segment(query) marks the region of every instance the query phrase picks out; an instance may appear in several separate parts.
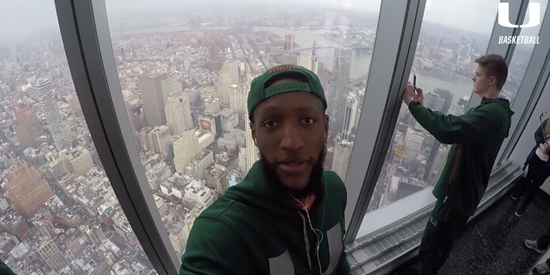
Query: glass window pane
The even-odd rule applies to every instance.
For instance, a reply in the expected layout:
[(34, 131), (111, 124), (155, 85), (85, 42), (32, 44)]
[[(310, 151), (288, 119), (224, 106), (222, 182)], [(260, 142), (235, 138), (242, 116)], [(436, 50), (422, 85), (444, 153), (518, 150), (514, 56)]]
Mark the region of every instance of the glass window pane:
[(0, 159), (1, 182), (0, 187), (0, 259), (19, 274), (110, 274), (113, 270), (117, 274), (156, 274), (153, 269), (124, 214), (105, 173), (86, 124), (68, 65), (58, 26), (54, 1), (31, 0), (26, 2), (12, 1), (2, 1), (0, 12), (0, 25), (4, 26), (0, 34), (0, 138), (1, 142)]
[[(539, 25), (529, 28), (522, 28), (520, 32), (520, 36), (528, 37), (531, 41), (526, 42), (530, 44), (518, 44), (515, 49), (512, 58), (509, 68), (509, 72), (507, 81), (503, 88), (501, 95), (503, 97), (509, 99), (512, 105), (514, 101), (522, 81), (533, 52), (535, 44), (529, 42), (535, 42), (539, 34), (540, 29), (542, 25), (542, 21)], [(534, 6), (531, 4), (540, 4), (540, 16), (541, 22), (544, 17), (548, 4), (548, 0), (530, 0), (529, 2), (530, 6)], [(528, 10), (523, 24), (529, 23), (531, 17)]]
[[(444, 113), (460, 115), (464, 113), (473, 89), (472, 77), (475, 70), (474, 60), (485, 53), (496, 17), (498, 0), (483, 1), (469, 0), (428, 0), (410, 77), (412, 83), (414, 73), (417, 77), (417, 86), (423, 89), (425, 96), (425, 106)], [(374, 192), (368, 207), (368, 212), (381, 208), (426, 188), (433, 186), (446, 159), (449, 146), (441, 144), (415, 121), (405, 104), (402, 104), (398, 119), (380, 176), (377, 181)]]
[(215, 9), (173, 2), (163, 4), (150, 0), (135, 4), (121, 5), (107, 0), (108, 15), (114, 51), (123, 94), (133, 126), (133, 132), (151, 188), (174, 248), (178, 254), (183, 253), (189, 232), (195, 218), (231, 186), (241, 181), (260, 154), (252, 139), (246, 112), (246, 101), (252, 79), (273, 66), (280, 64), (297, 64), (312, 70), (318, 74), (326, 92), (331, 120), (325, 164), (345, 179), (357, 128), (376, 31), (380, 0), (350, 1), (344, 6), (333, 6), (325, 2), (310, 1), (297, 5), (293, 1), (285, 0), (275, 6), (234, 2), (227, 6), (218, 1)]

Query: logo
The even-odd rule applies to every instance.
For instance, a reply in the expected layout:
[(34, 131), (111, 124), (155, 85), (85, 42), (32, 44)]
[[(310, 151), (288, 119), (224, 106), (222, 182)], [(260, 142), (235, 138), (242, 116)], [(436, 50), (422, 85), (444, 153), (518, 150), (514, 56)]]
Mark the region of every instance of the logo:
[(280, 67), (274, 68), (269, 71), (270, 74), (272, 74), (272, 73), (284, 70), (295, 69), (301, 70), (302, 68), (298, 66), (282, 66)]
[[(541, 23), (541, 12), (540, 3), (528, 3), (528, 9), (529, 21), (525, 24), (521, 25), (517, 25), (510, 23), (509, 3), (498, 3), (498, 8), (497, 21), (499, 25), (508, 28), (529, 28), (539, 26)], [(539, 44), (539, 36), (499, 36), (498, 44)]]
[(504, 27), (511, 28), (527, 28), (539, 26), (541, 22), (541, 12), (540, 3), (529, 3), (528, 5), (529, 23), (522, 25), (515, 25), (510, 22), (509, 3), (498, 3), (498, 24)]

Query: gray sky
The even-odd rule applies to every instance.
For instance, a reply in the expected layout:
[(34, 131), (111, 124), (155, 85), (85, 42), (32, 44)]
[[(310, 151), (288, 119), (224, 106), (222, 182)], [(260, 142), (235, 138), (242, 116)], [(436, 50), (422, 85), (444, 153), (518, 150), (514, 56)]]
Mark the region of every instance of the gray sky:
[[(0, 39), (0, 43), (20, 42), (21, 39), (38, 38), (51, 35), (59, 32), (57, 22), (54, 0), (0, 0)], [(439, 23), (482, 33), (490, 33), (495, 21), (498, 0), (427, 0), (427, 5), (424, 17), (426, 21)], [(199, 1), (183, 0), (106, 0), (109, 15), (114, 17), (146, 12), (159, 13), (176, 10), (188, 10), (193, 7), (210, 5), (220, 5), (228, 0), (203, 0)], [(381, 0), (276, 0), (278, 6), (286, 5), (293, 6), (297, 3), (302, 7), (344, 8), (378, 13), (380, 6)], [(231, 6), (246, 6), (258, 2), (258, 0), (230, 0)], [(537, 32), (537, 28), (525, 29), (523, 34), (532, 35)], [(530, 0), (542, 3), (542, 11), (545, 10), (548, 0)], [(273, 3), (272, 1), (262, 0), (266, 3)]]

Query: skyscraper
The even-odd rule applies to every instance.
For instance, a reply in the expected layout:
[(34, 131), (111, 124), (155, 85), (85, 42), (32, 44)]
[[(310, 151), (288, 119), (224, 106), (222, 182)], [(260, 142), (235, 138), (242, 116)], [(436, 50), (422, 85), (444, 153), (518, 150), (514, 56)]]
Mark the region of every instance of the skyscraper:
[(54, 93), (49, 80), (47, 79), (38, 79), (37, 85), (42, 111), (46, 119), (47, 124), (47, 128), (52, 136), (54, 143), (58, 150), (69, 148), (71, 143), (67, 135), (67, 131), (63, 116), (59, 111), (59, 109), (54, 98)]
[(24, 162), (13, 164), (10, 168), (6, 184), (7, 193), (16, 211), (17, 211), (23, 215), (30, 217), (37, 213), (42, 206), (42, 204), (50, 198), (54, 194), (46, 181), (42, 177), (36, 168), (30, 166)]
[(294, 34), (285, 34), (284, 45), (284, 50), (290, 50), (294, 49), (294, 44), (295, 38)]
[(41, 126), (36, 115), (31, 108), (27, 105), (19, 105), (14, 112), (15, 114), (14, 130), (22, 148), (30, 147), (36, 145), (35, 140), (42, 135)]
[(229, 96), (230, 108), (234, 110), (238, 113), (242, 114), (247, 112), (247, 100), (248, 90), (235, 84), (230, 86), (229, 92)]
[(316, 74), (318, 74), (318, 59), (310, 53), (301, 53), (300, 55), (299, 53), (297, 65), (301, 66), (308, 69), (312, 71)]
[(199, 142), (198, 138), (195, 134), (195, 130), (189, 130), (184, 132), (181, 136), (175, 137), (173, 139), (174, 160), (175, 170), (178, 172), (184, 172), (186, 167), (192, 159), (200, 155), (201, 151), (200, 150)]
[(344, 116), (343, 112), (339, 112), (338, 110), (343, 110), (345, 107), (347, 96), (351, 89), (350, 83), (349, 81), (350, 77), (352, 54), (352, 49), (346, 48), (336, 48), (334, 52), (333, 71), (333, 79), (332, 86), (333, 94), (331, 100), (328, 102), (331, 102), (329, 114), (332, 119), (332, 125), (330, 125), (331, 129), (340, 129), (343, 124)]
[(63, 269), (69, 265), (63, 254), (60, 250), (57, 245), (53, 240), (49, 239), (44, 242), (41, 246), (36, 249), (38, 253), (50, 267), (52, 269), (57, 272), (59, 272)]
[(170, 134), (170, 130), (167, 126), (163, 125), (164, 126), (157, 126), (150, 131), (149, 136), (149, 140), (151, 143), (152, 151), (160, 154), (164, 157), (168, 157), (168, 148), (172, 142)]
[(339, 175), (342, 180), (345, 181), (349, 164), (351, 159), (351, 155), (353, 147), (353, 143), (349, 141), (344, 139), (345, 140), (340, 140), (336, 142), (334, 150), (333, 162), (331, 167), (334, 172)]
[(442, 113), (447, 114), (452, 104), (452, 103), (454, 96), (454, 95), (451, 90), (447, 89), (440, 88), (436, 88), (434, 91), (434, 93), (438, 95), (439, 97), (443, 99), (444, 103), (443, 108), (441, 111)]
[(353, 132), (354, 127), (358, 124), (359, 116), (358, 107), (359, 109), (359, 99), (357, 95), (353, 93), (350, 93), (347, 98), (346, 105), (344, 112), (344, 118), (342, 130), (342, 134), (343, 134), (342, 138), (346, 140), (350, 140), (350, 136)]
[(252, 132), (250, 127), (250, 123), (249, 117), (247, 112), (245, 112), (245, 127), (246, 149), (246, 171), (248, 171), (252, 166), (259, 158), (259, 153), (258, 149), (255, 144), (254, 140), (252, 136)]
[[(442, 112), (444, 114), (448, 113), (453, 100), (454, 95), (450, 90), (441, 88), (436, 88), (433, 93), (426, 94), (425, 103), (428, 108)], [(434, 138), (433, 144), (431, 148), (430, 153), (426, 161), (426, 172), (423, 177), (425, 181), (429, 181), (433, 175), (429, 172), (435, 169), (432, 167), (434, 166), (436, 157), (440, 149), (441, 143)]]
[(229, 94), (229, 90), (231, 85), (239, 85), (239, 63), (235, 62), (229, 62), (223, 64), (220, 70), (219, 74), (218, 89), (221, 99), (222, 103), (226, 105), (230, 103)]
[(126, 111), (130, 124), (131, 129), (133, 138), (134, 138), (134, 141), (139, 148), (139, 143), (137, 135), (139, 134), (137, 133), (134, 121), (133, 114), (128, 102), (125, 99), (124, 101)]
[(173, 82), (164, 75), (158, 75), (149, 77), (143, 76), (138, 77), (139, 86), (147, 125), (151, 127), (158, 126), (166, 124), (165, 101), (167, 95), (173, 87)]
[(171, 131), (172, 135), (180, 135), (185, 131), (194, 127), (192, 118), (191, 113), (190, 103), (188, 97), (182, 90), (171, 94), (168, 97), (165, 109), (167, 124)]
[(343, 81), (349, 81), (350, 77), (352, 56), (353, 50), (349, 48), (336, 48), (334, 52), (333, 71), (334, 80)]

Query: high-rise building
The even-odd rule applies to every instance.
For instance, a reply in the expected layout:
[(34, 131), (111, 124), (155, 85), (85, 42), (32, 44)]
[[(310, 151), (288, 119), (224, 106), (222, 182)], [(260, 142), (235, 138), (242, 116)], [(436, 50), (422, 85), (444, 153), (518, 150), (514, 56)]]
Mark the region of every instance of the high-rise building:
[(141, 94), (146, 121), (148, 126), (152, 127), (166, 124), (165, 101), (166, 97), (174, 88), (172, 79), (168, 79), (165, 75), (159, 75), (150, 77), (142, 76), (138, 77), (139, 86)]
[(243, 114), (247, 112), (247, 100), (248, 90), (240, 86), (234, 84), (230, 86), (229, 90), (230, 102), (230, 108), (234, 110), (238, 113)]
[(223, 130), (227, 132), (231, 131), (237, 127), (239, 121), (237, 112), (234, 110), (229, 108), (225, 108), (227, 109), (223, 109), (220, 113), (221, 121), (221, 126)]
[(329, 113), (330, 117), (332, 118), (330, 128), (333, 129), (339, 129), (343, 126), (344, 114), (338, 110), (343, 110), (345, 108), (347, 96), (351, 89), (350, 78), (352, 54), (353, 50), (349, 48), (336, 48), (334, 52), (333, 71), (333, 76), (332, 87), (333, 93), (329, 102), (331, 102)]
[(54, 143), (58, 150), (66, 149), (70, 147), (71, 143), (68, 137), (68, 132), (64, 123), (64, 116), (60, 113), (54, 97), (54, 92), (48, 79), (38, 79), (37, 85), (42, 111), (46, 119), (47, 124), (47, 128), (52, 136)]
[(350, 48), (336, 48), (334, 52), (333, 70), (333, 74), (334, 80), (341, 82), (345, 81), (349, 81), (350, 77), (351, 69), (351, 65), (353, 50)]
[(353, 143), (349, 141), (344, 139), (345, 140), (340, 140), (335, 143), (334, 153), (333, 160), (331, 168), (343, 181), (345, 181), (351, 158), (351, 155), (353, 147)]
[(216, 139), (220, 137), (223, 131), (222, 128), (221, 120), (221, 116), (218, 114), (204, 114), (206, 115), (201, 115), (198, 120), (199, 122), (199, 129), (202, 131), (208, 132), (212, 134)]
[(178, 172), (184, 172), (187, 166), (195, 157), (199, 156), (201, 152), (199, 144), (199, 140), (196, 135), (194, 130), (188, 130), (183, 133), (179, 136), (173, 138), (174, 162), (175, 170)]
[(437, 151), (436, 156), (434, 159), (433, 164), (426, 174), (429, 174), (428, 179), (428, 183), (435, 184), (435, 180), (439, 175), (444, 164), (448, 153), (448, 146), (441, 146)]
[(245, 133), (246, 143), (245, 141), (246, 147), (246, 155), (245, 159), (246, 165), (246, 171), (248, 171), (259, 158), (259, 151), (256, 145), (252, 136), (252, 131), (250, 127), (250, 122), (249, 117), (247, 112), (245, 112)]
[(132, 135), (137, 146), (139, 147), (138, 134), (136, 130), (134, 119), (134, 116), (129, 104), (128, 101), (124, 100), (126, 111), (130, 124)]
[(464, 114), (469, 103), (470, 97), (466, 96), (462, 98), (458, 100), (458, 101), (453, 112), (454, 115), (460, 115)]
[(443, 112), (444, 106), (445, 108), (445, 99), (434, 93), (426, 93), (424, 97), (424, 103), (427, 108), (441, 112)]
[(353, 129), (358, 125), (359, 115), (359, 99), (357, 95), (353, 93), (350, 93), (347, 98), (346, 105), (344, 112), (344, 118), (342, 130), (342, 138), (346, 140), (350, 140), (350, 137), (356, 129)]
[(36, 249), (38, 253), (50, 267), (50, 268), (58, 273), (69, 265), (68, 261), (67, 261), (57, 245), (52, 239), (48, 239), (41, 246)]
[(22, 148), (30, 147), (35, 146), (36, 142), (35, 143), (36, 139), (42, 135), (41, 125), (40, 124), (38, 118), (32, 109), (27, 105), (19, 105), (16, 109), (14, 113), (15, 115), (14, 130)]
[(444, 103), (443, 107), (441, 111), (443, 114), (447, 114), (451, 106), (453, 101), (454, 95), (451, 90), (447, 89), (440, 88), (437, 88), (434, 90), (434, 94), (436, 94), (441, 98), (443, 99)]
[(149, 132), (152, 151), (160, 154), (164, 157), (167, 157), (168, 155), (169, 146), (172, 142), (170, 133), (170, 129), (164, 125), (162, 126), (157, 126), (151, 130), (150, 134)]
[(193, 120), (191, 114), (191, 110), (190, 103), (188, 97), (184, 92), (180, 90), (180, 91), (173, 93), (168, 96), (166, 105), (165, 109), (167, 124), (171, 131), (172, 135), (180, 135), (185, 131), (194, 127)]
[(299, 53), (297, 65), (301, 66), (310, 70), (316, 74), (318, 74), (318, 58), (310, 53), (301, 53), (300, 55)]
[(229, 62), (223, 64), (221, 68), (219, 74), (218, 89), (221, 99), (222, 104), (230, 104), (230, 96), (229, 94), (230, 86), (239, 84), (239, 63), (235, 62)]
[(405, 151), (404, 160), (411, 161), (412, 161), (417, 158), (421, 151), (423, 142), (424, 141), (424, 137), (422, 133), (411, 128), (408, 128), (407, 131), (405, 139), (405, 146), (406, 150)]
[(294, 48), (295, 35), (293, 34), (285, 34), (284, 43), (284, 50), (293, 50)]
[(219, 54), (219, 49), (218, 45), (214, 44), (209, 46), (208, 47), (208, 57), (210, 61), (220, 61)]
[(30, 217), (37, 213), (42, 206), (42, 204), (50, 198), (53, 194), (51, 187), (48, 184), (42, 177), (37, 169), (24, 162), (20, 162), (13, 165), (9, 168), (8, 176), (6, 183), (7, 193), (14, 208), (17, 211), (23, 215)]
[[(428, 108), (442, 112), (444, 114), (448, 113), (452, 103), (454, 95), (450, 90), (441, 88), (436, 88), (433, 93), (426, 94), (425, 99), (425, 104)], [(426, 169), (427, 173), (424, 174), (424, 180), (428, 181), (432, 175), (428, 172), (433, 170), (434, 161), (439, 150), (441, 144), (438, 140), (434, 139), (432, 144), (431, 149), (426, 161)]]

